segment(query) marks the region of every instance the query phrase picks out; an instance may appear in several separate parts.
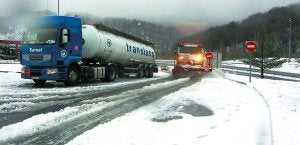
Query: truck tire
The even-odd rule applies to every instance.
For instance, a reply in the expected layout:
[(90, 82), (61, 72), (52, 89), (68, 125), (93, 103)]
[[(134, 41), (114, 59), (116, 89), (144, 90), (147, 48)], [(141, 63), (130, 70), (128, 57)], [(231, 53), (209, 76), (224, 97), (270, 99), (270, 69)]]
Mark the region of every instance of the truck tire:
[(105, 77), (103, 80), (103, 81), (110, 82), (114, 81), (115, 80), (117, 75), (116, 68), (116, 66), (115, 68), (112, 64), (111, 66), (108, 66), (106, 70)]
[(137, 78), (143, 78), (144, 76), (144, 67), (141, 63), (138, 67)]
[(44, 86), (46, 82), (46, 80), (39, 80), (33, 79), (33, 80), (35, 83), (35, 85), (40, 86)]
[(65, 85), (70, 86), (74, 86), (79, 84), (80, 76), (79, 70), (74, 66), (70, 66), (67, 71), (67, 79), (64, 81)]
[(154, 74), (154, 69), (153, 65), (150, 65), (149, 70), (149, 74), (148, 78), (152, 78)]
[(149, 65), (145, 65), (144, 70), (144, 76), (148, 78), (149, 78), (149, 69), (150, 71)]

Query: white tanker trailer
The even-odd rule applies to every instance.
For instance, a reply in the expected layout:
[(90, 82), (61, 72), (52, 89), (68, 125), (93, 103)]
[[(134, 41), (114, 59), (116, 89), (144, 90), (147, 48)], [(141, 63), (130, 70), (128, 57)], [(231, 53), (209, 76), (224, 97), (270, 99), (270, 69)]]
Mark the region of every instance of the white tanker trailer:
[(84, 41), (83, 48), (83, 58), (92, 60), (96, 59), (103, 59), (103, 60), (121, 64), (122, 65), (129, 65), (141, 62), (143, 63), (147, 63), (151, 64), (155, 62), (155, 54), (153, 49), (150, 43), (148, 45), (138, 41), (132, 39), (132, 38), (127, 38), (119, 34), (115, 34), (109, 31), (102, 30), (104, 25), (96, 24), (99, 29), (94, 26), (90, 25), (83, 25), (82, 29), (82, 33)]
[(52, 80), (61, 81), (68, 85), (77, 85), (78, 83), (92, 79), (99, 79), (107, 81), (113, 81), (118, 77), (134, 75), (140, 78), (145, 77), (153, 77), (153, 73), (159, 71), (155, 63), (155, 52), (153, 48), (153, 44), (149, 42), (125, 33), (99, 23), (92, 25), (85, 25), (81, 26), (81, 20), (78, 18), (62, 16), (47, 16), (38, 19), (25, 35), (22, 42), (21, 63), (24, 67), (22, 69), (21, 77), (27, 79), (32, 79), (37, 85), (41, 85), (45, 84), (46, 80)]

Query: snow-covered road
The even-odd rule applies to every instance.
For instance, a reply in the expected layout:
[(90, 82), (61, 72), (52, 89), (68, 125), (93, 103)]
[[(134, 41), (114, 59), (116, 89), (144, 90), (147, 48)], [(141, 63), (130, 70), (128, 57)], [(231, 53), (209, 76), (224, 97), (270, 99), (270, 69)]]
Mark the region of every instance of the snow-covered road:
[(120, 79), (115, 83), (107, 83), (97, 82), (76, 87), (67, 87), (60, 83), (52, 82), (48, 83), (46, 87), (40, 88), (36, 88), (31, 80), (20, 79), (20, 74), (12, 73), (0, 73), (0, 77), (8, 79), (0, 79), (0, 115), (5, 116), (0, 119), (0, 127), (23, 120), (27, 118), (37, 114), (50, 112), (57, 111), (66, 107), (71, 106), (75, 106), (83, 101), (90, 100), (98, 97), (102, 97), (102, 100), (115, 100), (119, 98), (109, 97), (131, 89), (140, 88), (149, 85), (153, 83), (157, 83), (169, 80), (172, 80), (167, 73), (161, 73), (150, 79), (138, 79), (128, 78)]
[[(2, 80), (2, 89), (0, 97), (0, 116), (1, 114), (0, 144), (14, 143), (19, 144), (62, 144), (96, 125), (104, 123), (152, 102), (160, 98), (165, 95), (187, 86), (199, 80), (181, 79), (175, 80), (166, 73), (160, 73), (151, 79), (134, 79), (130, 78), (120, 79), (114, 83), (102, 83), (100, 82), (85, 86), (73, 87), (62, 87), (54, 81), (53, 87), (51, 84), (45, 88), (33, 88), (32, 82), (23, 81), (17, 82), (19, 74), (9, 73), (4, 73), (5, 77), (11, 77), (7, 80)], [(11, 80), (19, 83), (9, 85)]]
[[(123, 78), (114, 83), (108, 83), (96, 82), (76, 87), (66, 87), (59, 83), (51, 82), (44, 88), (36, 88), (30, 80), (24, 80), (16, 73), (0, 73), (0, 144), (43, 144), (96, 145), (174, 145), (197, 145), (201, 144), (210, 145), (220, 144), (241, 145), (269, 145), (274, 144), (279, 145), (272, 133), (272, 119), (267, 105), (269, 97), (265, 92), (259, 93), (250, 85), (246, 83), (239, 83), (230, 80), (242, 81), (240, 76), (225, 74), (218, 69), (201, 79), (189, 78), (174, 79), (167, 73), (161, 72), (151, 79), (143, 79)], [(267, 100), (263, 100), (262, 96), (267, 95)], [(278, 131), (274, 134), (278, 138)], [(260, 88), (255, 88), (260, 92)]]
[(77, 137), (67, 144), (71, 145), (86, 144), (95, 145), (99, 144), (110, 145), (141, 145), (171, 145), (175, 144), (186, 145), (197, 145), (201, 144), (210, 145), (224, 144), (237, 145), (268, 145), (272, 144), (272, 139), (267, 109), (260, 97), (253, 89), (244, 85), (224, 79), (219, 73), (214, 72), (205, 78), (200, 82), (198, 82), (189, 87), (183, 88), (158, 100), (155, 102), (104, 124), (101, 124)]

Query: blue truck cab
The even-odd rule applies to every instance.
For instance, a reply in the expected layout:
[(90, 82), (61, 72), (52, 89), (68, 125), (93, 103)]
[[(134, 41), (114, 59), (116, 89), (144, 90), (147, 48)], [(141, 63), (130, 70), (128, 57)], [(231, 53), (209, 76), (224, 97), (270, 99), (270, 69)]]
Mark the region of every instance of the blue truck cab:
[(80, 75), (79, 71), (80, 69), (79, 64), (82, 59), (82, 42), (81, 20), (78, 18), (62, 16), (46, 16), (44, 17), (40, 17), (34, 20), (23, 37), (21, 51), (21, 63), (23, 67), (21, 71), (21, 78), (28, 79), (32, 79), (36, 84), (40, 85), (44, 84), (48, 80), (64, 81), (66, 85), (72, 85), (78, 83), (80, 77), (77, 75)]

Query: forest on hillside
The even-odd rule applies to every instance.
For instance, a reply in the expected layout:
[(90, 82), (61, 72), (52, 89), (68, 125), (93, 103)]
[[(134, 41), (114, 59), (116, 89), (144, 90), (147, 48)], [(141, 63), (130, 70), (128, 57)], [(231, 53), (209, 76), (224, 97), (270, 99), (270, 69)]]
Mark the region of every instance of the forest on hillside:
[[(203, 32), (197, 34), (186, 39), (196, 40), (200, 38), (205, 47), (209, 50), (216, 51), (222, 51), (224, 59), (232, 59), (244, 57), (245, 53), (245, 41), (252, 40), (261, 41), (257, 40), (262, 31), (270, 38), (268, 38), (274, 45), (279, 52), (282, 57), (288, 57), (289, 53), (289, 49), (290, 25), (291, 23), (291, 46), (290, 44), (291, 52), (290, 51), (291, 57), (300, 57), (300, 4), (295, 4), (285, 7), (279, 7), (273, 8), (267, 12), (263, 13), (257, 13), (250, 16), (240, 22), (231, 22), (225, 25), (212, 27)], [(258, 50), (260, 45), (258, 44)]]

